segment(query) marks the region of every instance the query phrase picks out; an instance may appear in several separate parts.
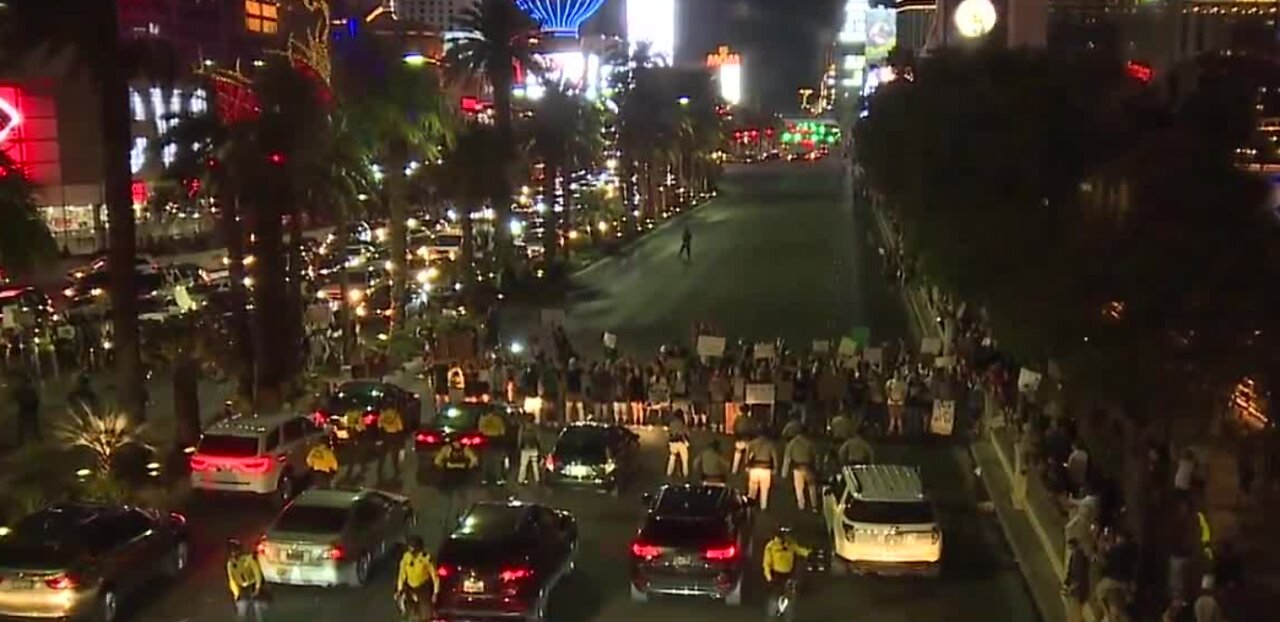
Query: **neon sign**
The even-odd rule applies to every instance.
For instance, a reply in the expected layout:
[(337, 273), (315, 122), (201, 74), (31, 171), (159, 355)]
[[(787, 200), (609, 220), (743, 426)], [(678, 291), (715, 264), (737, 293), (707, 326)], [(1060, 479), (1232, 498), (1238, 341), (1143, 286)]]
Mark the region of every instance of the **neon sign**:
[(23, 119), (21, 114), (14, 105), (4, 98), (0, 96), (0, 143), (3, 143), (18, 126), (22, 123)]

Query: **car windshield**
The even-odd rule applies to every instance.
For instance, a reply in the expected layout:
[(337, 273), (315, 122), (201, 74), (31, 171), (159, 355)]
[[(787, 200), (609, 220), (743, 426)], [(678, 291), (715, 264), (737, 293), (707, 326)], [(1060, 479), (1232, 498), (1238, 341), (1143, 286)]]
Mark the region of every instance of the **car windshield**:
[(339, 409), (355, 407), (371, 407), (379, 405), (387, 394), (385, 386), (375, 383), (349, 383), (341, 386), (331, 399), (335, 409)]
[(655, 517), (648, 520), (642, 530), (640, 537), (645, 543), (660, 546), (676, 548), (693, 547), (701, 547), (719, 545), (732, 540), (730, 529), (726, 521), (706, 518), (702, 519), (694, 519)]
[(844, 512), (846, 519), (853, 522), (879, 524), (929, 524), (935, 522), (934, 511), (928, 502), (859, 501), (855, 500), (849, 503)]
[(435, 239), (435, 245), (442, 247), (457, 247), (461, 246), (462, 242), (461, 236), (455, 235), (437, 235)]
[(607, 443), (604, 430), (593, 428), (572, 428), (562, 433), (555, 446), (555, 452), (560, 458), (568, 460), (602, 461), (608, 458)]
[(275, 530), (286, 532), (326, 534), (342, 532), (346, 525), (349, 513), (347, 508), (300, 505), (295, 504), (286, 509), (275, 524)]
[(493, 407), (483, 404), (450, 404), (440, 410), (433, 420), (433, 426), (442, 429), (450, 431), (461, 430), (472, 430), (477, 428), (480, 416)]
[(214, 456), (233, 457), (248, 457), (255, 456), (258, 452), (258, 439), (254, 437), (233, 436), (227, 435), (206, 434), (201, 439), (197, 451), (201, 454)]
[(523, 512), (520, 508), (497, 504), (480, 504), (473, 507), (458, 523), (450, 538), (457, 540), (488, 540), (513, 535), (517, 532)]

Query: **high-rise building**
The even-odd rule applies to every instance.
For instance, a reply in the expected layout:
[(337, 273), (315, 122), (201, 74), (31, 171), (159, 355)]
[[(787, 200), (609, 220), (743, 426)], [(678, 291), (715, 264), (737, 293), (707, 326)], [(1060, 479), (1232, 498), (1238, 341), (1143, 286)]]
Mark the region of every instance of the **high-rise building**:
[(235, 60), (260, 57), (264, 48), (277, 47), (281, 37), (284, 10), (279, 0), (118, 0), (121, 35), (128, 38), (150, 38), (164, 41), (174, 52), (180, 66), (194, 66), (197, 62), (208, 59), (229, 64)]
[(448, 31), (456, 29), (459, 21), (468, 9), (474, 6), (478, 0), (394, 0), (395, 13), (398, 18), (419, 24), (440, 32)]

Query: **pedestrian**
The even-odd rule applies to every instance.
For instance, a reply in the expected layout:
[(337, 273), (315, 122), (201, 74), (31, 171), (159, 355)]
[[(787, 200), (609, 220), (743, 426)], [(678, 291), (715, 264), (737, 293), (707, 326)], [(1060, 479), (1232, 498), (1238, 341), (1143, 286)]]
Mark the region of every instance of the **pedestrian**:
[(1172, 517), (1164, 524), (1169, 531), (1167, 538), (1169, 555), (1168, 572), (1168, 587), (1170, 595), (1185, 596), (1188, 592), (1188, 569), (1195, 548), (1196, 536), (1195, 518), (1190, 508), (1189, 501), (1177, 500)]
[(848, 439), (853, 435), (854, 429), (854, 425), (852, 419), (842, 410), (836, 416), (832, 417), (828, 424), (829, 429), (829, 433), (835, 442), (842, 442)]
[(717, 438), (713, 438), (708, 446), (702, 450), (693, 462), (693, 469), (700, 474), (702, 483), (712, 485), (726, 485), (730, 471), (730, 462), (723, 456), (721, 441)]
[(18, 433), (17, 437), (20, 445), (27, 443), (31, 439), (39, 442), (42, 438), (39, 415), (40, 403), (40, 396), (28, 374), (22, 370), (17, 370), (12, 377), (12, 399), (17, 409)]
[(1088, 554), (1083, 550), (1079, 541), (1072, 537), (1067, 544), (1068, 555), (1066, 566), (1066, 571), (1062, 591), (1067, 622), (1085, 622), (1084, 610), (1089, 598), (1090, 562)]
[(627, 383), (627, 396), (629, 401), (632, 425), (639, 426), (644, 424), (646, 391), (645, 381), (640, 368), (636, 366), (631, 368)]
[(804, 429), (800, 428), (796, 435), (787, 442), (784, 452), (780, 474), (784, 476), (789, 471), (791, 472), (798, 509), (802, 511), (818, 509), (815, 471), (816, 451), (814, 446)]
[(482, 465), (482, 483), (486, 485), (500, 485), (505, 481), (506, 461), (506, 452), (509, 446), (504, 441), (507, 435), (507, 423), (498, 408), (488, 408), (480, 417), (477, 423), (477, 428), (484, 440), (485, 450), (481, 453)]
[(584, 373), (576, 358), (570, 358), (565, 373), (565, 389), (566, 393), (565, 416), (566, 424), (585, 420), (584, 401)]
[(613, 420), (616, 424), (625, 425), (630, 419), (628, 415), (629, 409), (627, 394), (627, 386), (628, 374), (624, 365), (620, 363), (614, 363), (608, 370), (612, 388), (611, 392)]
[(707, 381), (708, 408), (710, 427), (714, 432), (721, 433), (732, 430), (729, 424), (726, 414), (726, 404), (729, 396), (730, 384), (721, 369), (715, 368)]
[(600, 421), (609, 422), (613, 421), (612, 413), (614, 390), (613, 378), (607, 365), (597, 362), (592, 365), (589, 376), (590, 380), (588, 394), (594, 418)]
[(1079, 493), (1083, 491), (1086, 485), (1089, 471), (1089, 455), (1082, 442), (1078, 439), (1072, 442), (1072, 450), (1068, 456), (1066, 462), (1067, 475), (1073, 493)]
[(77, 377), (73, 389), (69, 392), (67, 400), (69, 406), (83, 412), (97, 412), (99, 403), (96, 393), (92, 387), (90, 376), (87, 372), (81, 372)]
[(229, 589), (234, 603), (237, 620), (245, 622), (251, 619), (250, 615), (259, 622), (263, 622), (269, 599), (264, 586), (264, 579), (261, 568), (253, 555), (248, 552), (238, 540), (233, 539), (228, 541), (228, 553), (225, 565)]
[(761, 510), (767, 510), (772, 479), (774, 471), (779, 465), (776, 447), (771, 439), (763, 435), (759, 435), (749, 442), (745, 450), (745, 460), (748, 470), (748, 496), (758, 502)]
[(433, 463), (438, 471), (440, 488), (445, 497), (445, 508), (441, 514), (442, 522), (441, 527), (448, 533), (459, 515), (468, 505), (469, 489), (472, 483), (474, 474), (479, 464), (479, 458), (471, 448), (464, 446), (458, 438), (454, 438), (436, 454)]
[(1174, 478), (1175, 495), (1188, 501), (1192, 500), (1192, 490), (1197, 464), (1195, 453), (1192, 449), (1188, 448), (1183, 450), (1177, 462)]
[(378, 415), (376, 435), (377, 451), (377, 479), (382, 480), (383, 464), (389, 461), (392, 474), (390, 479), (397, 480), (401, 477), (401, 464), (405, 441), (404, 435), (405, 425), (402, 417), (398, 410), (394, 408), (383, 409)]
[(906, 400), (908, 395), (909, 387), (907, 383), (900, 373), (895, 373), (885, 385), (885, 394), (887, 401), (888, 415), (889, 419), (886, 434), (891, 436), (895, 434), (903, 435), (903, 424)]
[(1123, 529), (1116, 529), (1103, 555), (1102, 568), (1102, 577), (1097, 586), (1096, 592), (1099, 600), (1104, 609), (1106, 622), (1125, 622), (1129, 619), (1128, 608), (1134, 591), (1138, 558), (1138, 552), (1135, 544)]
[(670, 387), (664, 373), (656, 366), (652, 371), (647, 385), (648, 391), (648, 410), (645, 423), (655, 420), (661, 420), (669, 409), (671, 396)]
[(691, 261), (691, 255), (692, 233), (688, 224), (686, 222), (682, 234), (682, 240), (678, 255), (686, 261)]
[(874, 450), (870, 443), (859, 433), (854, 433), (841, 444), (837, 451), (837, 458), (841, 466), (849, 466), (870, 464), (874, 463)]
[(1206, 574), (1202, 577), (1200, 594), (1193, 604), (1193, 610), (1195, 622), (1226, 622), (1217, 597), (1215, 587), (1215, 579), (1213, 575)]
[(306, 463), (310, 472), (312, 486), (319, 488), (327, 488), (331, 487), (339, 469), (339, 465), (336, 454), (331, 446), (332, 440), (327, 438), (325, 442), (318, 443), (311, 448), (306, 457)]
[(676, 466), (680, 466), (681, 477), (689, 479), (689, 438), (684, 410), (676, 409), (668, 421), (668, 458), (666, 472), (667, 477), (672, 477)]
[(542, 442), (537, 427), (528, 421), (523, 421), (518, 432), (517, 442), (519, 449), (519, 464), (517, 478), (518, 483), (524, 486), (529, 480), (528, 474), (532, 472), (532, 480), (536, 484), (541, 481), (540, 459), (543, 452)]

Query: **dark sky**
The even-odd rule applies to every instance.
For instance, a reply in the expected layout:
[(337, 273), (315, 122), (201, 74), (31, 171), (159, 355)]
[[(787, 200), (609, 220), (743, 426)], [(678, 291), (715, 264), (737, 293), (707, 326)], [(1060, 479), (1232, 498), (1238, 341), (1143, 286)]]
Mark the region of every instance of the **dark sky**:
[[(819, 78), (826, 49), (838, 27), (841, 0), (677, 0), (681, 16), (677, 24), (680, 62), (700, 62), (720, 44), (728, 44), (743, 54), (745, 69), (745, 94), (747, 102), (768, 110), (791, 113), (799, 106), (796, 91), (800, 86), (816, 84)], [(626, 0), (609, 0), (589, 30), (621, 33)]]

